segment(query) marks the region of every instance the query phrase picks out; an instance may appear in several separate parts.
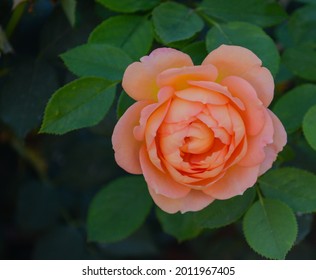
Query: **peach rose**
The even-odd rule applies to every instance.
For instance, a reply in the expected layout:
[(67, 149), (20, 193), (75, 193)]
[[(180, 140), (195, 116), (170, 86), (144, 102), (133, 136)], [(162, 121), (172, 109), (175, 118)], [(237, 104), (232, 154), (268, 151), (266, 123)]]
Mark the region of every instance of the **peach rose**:
[(143, 174), (148, 186), (149, 192), (156, 204), (163, 210), (169, 213), (193, 211), (201, 210), (216, 199), (227, 199), (241, 194), (254, 185), (258, 177), (269, 169), (286, 142), (286, 134), (283, 126), (277, 117), (267, 108), (273, 98), (274, 88), (273, 78), (268, 70), (262, 66), (261, 60), (250, 50), (237, 46), (222, 45), (207, 56), (201, 65), (195, 67), (188, 55), (177, 50), (169, 48), (160, 48), (155, 50), (148, 56), (141, 58), (141, 62), (134, 62), (126, 69), (123, 79), (123, 88), (136, 101), (119, 120), (113, 132), (112, 141), (117, 163), (129, 173)]

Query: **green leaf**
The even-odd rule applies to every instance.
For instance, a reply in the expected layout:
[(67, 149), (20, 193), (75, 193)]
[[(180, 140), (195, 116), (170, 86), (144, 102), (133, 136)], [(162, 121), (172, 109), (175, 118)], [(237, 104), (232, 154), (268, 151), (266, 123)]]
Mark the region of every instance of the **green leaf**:
[(81, 128), (95, 125), (101, 121), (111, 106), (113, 102), (115, 94), (115, 86), (112, 82), (99, 78), (88, 77), (76, 80), (66, 85), (55, 92), (47, 105), (40, 133), (46, 133), (63, 134), (70, 131)]
[(163, 3), (154, 9), (152, 14), (153, 18), (154, 27), (157, 34), (163, 43), (167, 44), (173, 42), (179, 41), (190, 38), (203, 29), (203, 22), (201, 18), (191, 9), (181, 4), (173, 2), (167, 2)]
[(75, 25), (76, 17), (76, 7), (77, 3), (76, 0), (61, 0), (61, 4), (64, 11), (72, 27), (73, 26)]
[(79, 76), (93, 76), (105, 78), (112, 81), (120, 81), (127, 66), (132, 63), (131, 58), (122, 50), (116, 47), (104, 44), (87, 44), (75, 48), (61, 55), (61, 57), (70, 71)]
[(208, 54), (206, 50), (206, 46), (204, 41), (199, 41), (188, 45), (183, 48), (182, 49), (183, 52), (188, 54), (191, 58), (195, 65), (200, 65)]
[(306, 139), (310, 146), (315, 150), (316, 150), (316, 105), (314, 105), (314, 106), (310, 108), (304, 117), (303, 122), (303, 131)]
[(58, 88), (58, 80), (57, 73), (53, 67), (46, 62), (39, 59), (35, 61), (30, 59), (26, 59), (20, 62), (12, 69), (0, 90), (0, 118), (7, 124), (11, 126), (18, 136), (23, 137), (31, 130), (39, 126), (42, 118), (43, 112), (48, 101), (53, 92)]
[(124, 15), (122, 16), (117, 16), (109, 18), (94, 29), (89, 38), (89, 43), (101, 43), (111, 45), (122, 49), (128, 54), (135, 60), (137, 60), (148, 53), (151, 47), (153, 40), (153, 35), (152, 24), (145, 17), (133, 15)]
[(244, 217), (243, 226), (245, 237), (248, 243), (253, 250), (267, 258), (274, 259), (284, 259), (287, 253), (291, 248), (295, 242), (298, 230), (295, 216), (291, 209), (285, 204), (277, 200), (267, 199), (263, 199), (253, 204)]
[(316, 52), (312, 46), (301, 46), (297, 47), (291, 48), (286, 49), (282, 56), (282, 60), (287, 67), (296, 75), (304, 79), (312, 81), (316, 81), (315, 68), (316, 70)]
[(152, 205), (152, 201), (148, 193), (148, 189), (144, 180), (142, 177), (131, 176), (129, 177), (122, 177), (112, 182), (105, 188), (100, 191), (92, 201), (88, 214), (88, 222), (87, 226), (88, 230), (88, 238), (90, 241), (105, 242), (114, 242), (126, 238), (140, 227), (143, 223), (149, 212)]
[(263, 193), (266, 197), (280, 200), (287, 204), (296, 212), (301, 212), (306, 213), (316, 211), (316, 177), (313, 173), (303, 170), (295, 168), (287, 167), (285, 168), (281, 168), (274, 170), (272, 170), (263, 175), (259, 180), (260, 187)]
[(306, 5), (301, 8), (296, 10), (291, 16), (289, 22), (289, 31), (294, 41), (298, 44), (306, 43), (311, 42), (316, 42), (316, 5)]
[(135, 100), (133, 99), (123, 90), (120, 95), (119, 100), (118, 98), (117, 109), (117, 118), (119, 119), (131, 105), (135, 103)]
[(180, 241), (192, 238), (198, 235), (202, 230), (207, 228), (210, 229), (219, 228), (230, 224), (238, 220), (245, 212), (249, 208), (253, 201), (255, 196), (255, 192), (253, 188), (251, 188), (244, 193), (243, 195), (234, 197), (227, 200), (216, 200), (205, 208), (197, 212), (190, 212), (182, 214), (179, 213), (175, 214), (168, 214), (160, 210), (157, 211), (158, 218), (165, 232), (175, 237)]
[(278, 71), (279, 67), (279, 54), (274, 42), (261, 28), (254, 25), (248, 23), (238, 22), (231, 22), (226, 24), (216, 25), (208, 32), (206, 39), (206, 45), (209, 52), (215, 49), (223, 44), (230, 45), (237, 45), (245, 47), (249, 49), (255, 53), (262, 61), (264, 66), (268, 68), (272, 73), (275, 76)]
[(199, 7), (199, 9), (211, 17), (217, 20), (228, 22), (233, 21), (244, 21), (248, 22), (264, 27), (275, 25), (281, 22), (286, 19), (287, 15), (283, 8), (278, 4), (274, 2), (263, 0), (239, 0), (238, 2), (235, 0), (204, 0)]
[(105, 7), (117, 12), (128, 13), (132, 13), (138, 11), (142, 11), (149, 10), (155, 7), (160, 1), (161, 0), (136, 0), (138, 1), (132, 0), (121, 0), (117, 1), (109, 0), (96, 0), (96, 1), (105, 6)]
[[(316, 85), (310, 84), (305, 84), (297, 87), (293, 89), (286, 93), (278, 99), (273, 108), (273, 110), (280, 119), (285, 127), (287, 132), (291, 133), (297, 130), (301, 127), (303, 122), (303, 118), (308, 109), (316, 103)], [(293, 108), (295, 108), (295, 113), (293, 113)]]

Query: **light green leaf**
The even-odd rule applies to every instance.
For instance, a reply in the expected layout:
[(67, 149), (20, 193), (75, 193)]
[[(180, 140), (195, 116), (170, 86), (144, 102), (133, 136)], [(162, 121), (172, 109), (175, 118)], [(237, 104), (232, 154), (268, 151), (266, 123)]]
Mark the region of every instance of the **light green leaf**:
[(145, 17), (133, 15), (124, 15), (122, 16), (117, 16), (109, 18), (94, 29), (89, 38), (89, 43), (101, 43), (115, 46), (124, 50), (128, 54), (135, 60), (137, 60), (148, 53), (151, 47), (153, 40), (153, 35), (152, 24)]
[(161, 4), (153, 10), (153, 21), (155, 30), (160, 39), (166, 44), (187, 39), (192, 37), (198, 32), (202, 30), (203, 26), (203, 22), (201, 18), (191, 9), (181, 4), (173, 2), (167, 2)]
[(279, 67), (279, 54), (274, 42), (261, 28), (254, 25), (248, 23), (238, 22), (229, 22), (231, 23), (217, 25), (210, 29), (207, 35), (206, 42), (207, 50), (210, 52), (218, 47), (222, 44), (231, 45), (237, 45), (245, 47), (249, 49), (255, 53), (262, 61), (264, 66), (268, 68), (272, 73), (275, 76), (278, 71)]
[(297, 47), (291, 48), (286, 49), (282, 56), (282, 60), (287, 67), (296, 75), (304, 79), (312, 81), (316, 81), (315, 68), (316, 70), (316, 52), (312, 46), (301, 46)]
[(262, 0), (220, 0), (222, 1), (214, 0), (204, 0), (199, 7), (199, 9), (211, 17), (217, 20), (228, 22), (233, 21), (244, 21), (248, 22), (264, 27), (275, 25), (281, 22), (286, 19), (287, 15), (283, 8), (278, 4), (274, 2), (270, 1)]
[(316, 177), (314, 174), (307, 171), (295, 168), (287, 167), (272, 170), (263, 175), (259, 180), (260, 187), (264, 195), (269, 198), (277, 199), (284, 202), (288, 205), (296, 212), (301, 212), (306, 213), (316, 211)]
[(295, 216), (291, 209), (285, 204), (277, 200), (267, 199), (263, 199), (253, 204), (244, 217), (243, 226), (245, 237), (248, 243), (253, 250), (267, 258), (274, 259), (284, 259), (287, 253), (291, 248), (295, 242), (298, 230)]
[[(290, 133), (294, 132), (302, 126), (303, 118), (308, 109), (316, 103), (316, 85), (310, 84), (305, 84), (297, 87), (293, 89), (286, 93), (278, 99), (273, 108), (273, 110), (280, 119), (285, 127), (287, 132)], [(295, 108), (295, 113), (293, 113), (293, 108)]]
[(135, 100), (133, 99), (123, 90), (120, 95), (119, 100), (118, 98), (117, 109), (117, 117), (120, 118), (130, 106), (134, 103), (135, 103)]
[(127, 177), (123, 177), (111, 182), (108, 186), (104, 188), (96, 195), (91, 204), (89, 209), (87, 226), (88, 232), (88, 238), (90, 241), (105, 242), (114, 242), (125, 238), (137, 230), (143, 223), (149, 212), (152, 205), (152, 201), (149, 195), (146, 184), (143, 178), (139, 176), (131, 176)]
[(127, 66), (132, 63), (132, 59), (122, 50), (116, 47), (104, 44), (87, 44), (75, 48), (61, 55), (61, 57), (70, 71), (79, 76), (93, 76), (105, 78), (112, 81), (120, 81)]
[(111, 106), (113, 102), (115, 94), (115, 83), (99, 78), (88, 77), (76, 80), (66, 85), (55, 92), (47, 105), (40, 133), (46, 133), (63, 134), (72, 130), (95, 125), (101, 121)]
[(105, 6), (105, 7), (117, 12), (128, 13), (132, 13), (138, 11), (142, 11), (149, 10), (155, 7), (160, 1), (161, 0), (136, 0), (138, 1), (132, 0), (121, 0), (117, 1), (111, 0), (96, 0), (96, 1)]
[(303, 131), (306, 139), (310, 146), (315, 150), (316, 150), (316, 105), (314, 105), (314, 106), (310, 108), (304, 117), (303, 122)]
[(61, 0), (61, 4), (64, 11), (72, 27), (73, 26), (75, 25), (76, 17), (76, 9), (77, 1), (75, 0)]

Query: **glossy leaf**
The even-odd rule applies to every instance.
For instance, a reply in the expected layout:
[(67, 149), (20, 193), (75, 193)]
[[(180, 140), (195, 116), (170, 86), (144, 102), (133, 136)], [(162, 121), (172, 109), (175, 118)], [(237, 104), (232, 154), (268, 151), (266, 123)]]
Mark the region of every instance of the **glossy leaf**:
[(104, 188), (96, 195), (91, 204), (89, 209), (87, 226), (88, 230), (88, 238), (90, 241), (105, 242), (114, 242), (126, 238), (142, 225), (146, 218), (152, 205), (152, 201), (148, 193), (147, 185), (142, 177), (132, 176), (134, 177), (123, 177), (111, 182), (108, 186)]
[(316, 150), (316, 105), (314, 105), (314, 106), (310, 108), (304, 117), (303, 122), (303, 131), (306, 139), (310, 146), (315, 150)]
[(155, 30), (162, 42), (166, 44), (187, 39), (192, 37), (198, 32), (202, 30), (203, 26), (203, 22), (201, 18), (191, 9), (181, 4), (173, 2), (167, 2), (160, 5), (153, 10), (153, 21)]
[(72, 49), (65, 53), (61, 55), (61, 57), (70, 71), (79, 76), (93, 76), (105, 78), (112, 81), (120, 81), (126, 68), (132, 61), (130, 57), (122, 50), (116, 47), (110, 45), (102, 44), (86, 44)]
[(245, 236), (248, 243), (253, 250), (267, 258), (274, 259), (284, 259), (287, 253), (291, 248), (295, 242), (298, 230), (295, 216), (291, 209), (285, 204), (277, 200), (267, 199), (262, 199), (261, 201), (257, 201), (248, 211), (244, 217), (243, 226)]
[(278, 72), (279, 66), (279, 54), (277, 49), (273, 41), (261, 28), (254, 25), (248, 23), (238, 22), (229, 22), (231, 23), (217, 25), (210, 29), (207, 35), (206, 42), (207, 50), (210, 52), (222, 44), (233, 45), (237, 45), (245, 47), (249, 49), (255, 53), (262, 61), (264, 66), (268, 68), (274, 76)]
[[(309, 108), (314, 104), (316, 104), (316, 85), (310, 84), (305, 84), (297, 87), (293, 89), (286, 93), (278, 99), (273, 108), (273, 110), (280, 119), (285, 127), (287, 132), (290, 133), (294, 132), (302, 126), (303, 118)], [(295, 113), (293, 113), (293, 108), (295, 108)]]
[(135, 103), (135, 100), (133, 99), (123, 90), (120, 95), (119, 100), (118, 98), (117, 109), (117, 117), (120, 118), (129, 107), (134, 103)]
[(133, 15), (123, 15), (109, 18), (94, 29), (89, 38), (89, 43), (99, 43), (111, 45), (122, 49), (135, 60), (137, 60), (148, 53), (151, 47), (153, 39), (153, 35), (152, 24), (145, 17)]
[(138, 1), (132, 0), (122, 0), (118, 1), (108, 0), (96, 0), (96, 1), (105, 6), (105, 7), (117, 12), (128, 13), (132, 13), (138, 11), (143, 11), (151, 9), (156, 6), (159, 2), (161, 0), (136, 0)]
[(199, 42), (195, 42), (188, 45), (183, 48), (182, 49), (183, 52), (188, 54), (192, 59), (195, 65), (200, 65), (203, 61), (207, 55), (206, 46), (204, 41), (197, 41)]
[(262, 0), (240, 0), (237, 2), (234, 0), (203, 0), (199, 8), (201, 10), (208, 15), (217, 20), (228, 22), (233, 21), (243, 21), (248, 22), (264, 27), (271, 26), (279, 23), (286, 19), (287, 15), (283, 8), (278, 4), (274, 2), (270, 1)]
[(64, 11), (72, 27), (73, 26), (75, 25), (76, 17), (76, 7), (77, 3), (76, 0), (61, 0), (61, 4)]
[(54, 93), (47, 105), (43, 121), (40, 132), (45, 133), (63, 134), (72, 130), (95, 125), (103, 118), (113, 103), (115, 92), (115, 83), (99, 78), (81, 78), (66, 85)]

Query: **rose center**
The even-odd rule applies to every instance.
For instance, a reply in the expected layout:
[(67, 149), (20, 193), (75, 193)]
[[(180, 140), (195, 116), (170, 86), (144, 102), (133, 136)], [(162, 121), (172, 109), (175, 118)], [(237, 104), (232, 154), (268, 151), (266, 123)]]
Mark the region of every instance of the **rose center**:
[(187, 135), (184, 139), (184, 143), (180, 149), (182, 151), (186, 153), (196, 154), (200, 154), (206, 152), (212, 147), (214, 140), (214, 134), (212, 130), (210, 129), (204, 124), (200, 122), (194, 122), (190, 124), (189, 129)]

